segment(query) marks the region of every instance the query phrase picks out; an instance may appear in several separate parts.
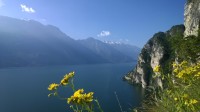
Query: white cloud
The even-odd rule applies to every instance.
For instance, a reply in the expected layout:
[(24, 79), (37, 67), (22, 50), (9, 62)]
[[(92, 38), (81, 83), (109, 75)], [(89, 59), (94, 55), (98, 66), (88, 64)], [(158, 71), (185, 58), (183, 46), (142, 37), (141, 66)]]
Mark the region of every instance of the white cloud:
[(23, 4), (20, 5), (23, 12), (31, 13), (35, 13), (35, 10), (31, 7), (29, 7)]
[(0, 0), (0, 7), (4, 6), (5, 5), (3, 1), (4, 0)]
[(101, 31), (101, 33), (96, 36), (101, 37), (106, 37), (110, 35), (111, 35), (110, 31)]

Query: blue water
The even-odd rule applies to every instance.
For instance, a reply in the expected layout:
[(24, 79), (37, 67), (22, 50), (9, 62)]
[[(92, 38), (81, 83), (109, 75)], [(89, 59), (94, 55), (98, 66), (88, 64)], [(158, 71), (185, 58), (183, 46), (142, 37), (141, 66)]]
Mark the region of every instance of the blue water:
[[(135, 63), (126, 63), (124, 64), (108, 64), (86, 65), (60, 66), (42, 67), (26, 67), (14, 68), (0, 69), (0, 112), (71, 112), (68, 107), (65, 100), (61, 100), (55, 97), (48, 98), (47, 96), (49, 92), (47, 88), (49, 84), (55, 82), (59, 83), (59, 82), (66, 73), (73, 71), (75, 71), (75, 75), (74, 80), (76, 89), (83, 88), (87, 92), (94, 91), (94, 97), (98, 99), (104, 111), (105, 112), (120, 112), (120, 108), (116, 98), (115, 92), (117, 93), (120, 103), (122, 107), (123, 111), (129, 111), (133, 107), (139, 106), (141, 101), (143, 97), (143, 89), (139, 87), (135, 87), (122, 80), (122, 76), (134, 67)], [(66, 97), (72, 94), (69, 88), (62, 88), (59, 90), (61, 96)]]

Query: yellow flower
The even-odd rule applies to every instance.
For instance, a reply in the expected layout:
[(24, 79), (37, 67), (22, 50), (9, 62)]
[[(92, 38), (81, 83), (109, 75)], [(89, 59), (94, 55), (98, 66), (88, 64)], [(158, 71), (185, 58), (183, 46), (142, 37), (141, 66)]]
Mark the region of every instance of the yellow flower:
[(156, 67), (152, 70), (155, 72), (160, 72), (160, 65), (159, 65), (155, 66)]
[(74, 76), (74, 72), (70, 72), (70, 73), (65, 75), (63, 79), (61, 80), (60, 84), (66, 86), (69, 82), (70, 79)]
[(195, 104), (199, 102), (195, 99), (191, 99), (190, 102), (190, 104)]
[(180, 65), (180, 66), (184, 66), (188, 64), (188, 62), (186, 61), (182, 61)]
[(174, 73), (177, 73), (178, 71), (177, 67), (176, 69), (173, 70)]
[(49, 85), (48, 90), (53, 91), (51, 90), (56, 90), (59, 85), (60, 84), (57, 84), (53, 83)]
[(196, 77), (200, 77), (200, 72), (196, 73), (198, 74), (195, 74)]
[(195, 104), (199, 102), (195, 99), (191, 99), (188, 101), (187, 99), (184, 104), (188, 106), (193, 106), (191, 105)]
[(84, 94), (84, 99), (86, 103), (89, 103), (93, 101), (93, 94), (95, 93), (91, 92), (87, 93), (89, 94)]
[(91, 92), (87, 93), (89, 94), (84, 93), (83, 95), (84, 90), (82, 89), (80, 89), (75, 92), (74, 93), (71, 97), (67, 99), (67, 103), (70, 104), (68, 103), (80, 104), (78, 105), (89, 103), (93, 101), (93, 94), (95, 93)]
[(179, 100), (177, 99), (179, 98), (174, 98), (175, 101)]
[(177, 67), (177, 64), (175, 62), (172, 64), (173, 68)]
[[(181, 67), (179, 69), (177, 68), (174, 69), (174, 73), (178, 74), (176, 76), (176, 77), (181, 78), (185, 80), (187, 80), (188, 77), (197, 77), (197, 79), (200, 75), (200, 71), (199, 73), (200, 69), (197, 67), (200, 65), (196, 64), (198, 65), (188, 65), (186, 62), (187, 61), (183, 62), (179, 65)], [(185, 65), (187, 64), (187, 66)]]
[(177, 75), (178, 78), (183, 78), (183, 72), (179, 72)]
[(74, 94), (74, 97), (81, 97), (81, 94), (85, 91), (82, 89), (77, 90)]
[(60, 83), (60, 84), (65, 86), (66, 85), (68, 84), (68, 80), (67, 80), (64, 78), (63, 78)]

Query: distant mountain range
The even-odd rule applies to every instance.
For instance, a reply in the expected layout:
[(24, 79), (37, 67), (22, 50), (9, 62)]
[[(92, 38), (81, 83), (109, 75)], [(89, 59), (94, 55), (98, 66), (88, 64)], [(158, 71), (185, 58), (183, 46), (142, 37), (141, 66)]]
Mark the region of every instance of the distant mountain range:
[(106, 42), (102, 42), (102, 41), (89, 37), (91, 38), (89, 38), (82, 40), (78, 40), (78, 42), (95, 53), (96, 54), (102, 57), (108, 61), (108, 62), (117, 63), (125, 62), (136, 61), (137, 59), (138, 53), (139, 55), (140, 50), (139, 48), (131, 45), (125, 44), (118, 42), (110, 42), (112, 41)]
[(29, 21), (21, 20), (3, 16), (0, 16), (0, 67), (10, 67), (31, 66), (35, 66), (58, 65), (84, 64), (108, 63), (113, 63), (132, 62), (136, 60), (140, 50), (139, 48), (134, 46), (123, 44), (111, 44), (103, 42), (93, 38), (90, 38), (82, 40), (75, 40), (71, 38), (62, 32), (57, 27), (50, 25), (44, 25), (36, 21), (31, 20)]

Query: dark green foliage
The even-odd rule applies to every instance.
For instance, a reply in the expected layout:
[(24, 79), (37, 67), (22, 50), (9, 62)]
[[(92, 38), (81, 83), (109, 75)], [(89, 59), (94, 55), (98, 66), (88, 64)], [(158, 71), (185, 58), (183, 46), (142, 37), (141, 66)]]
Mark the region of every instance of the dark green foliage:
[[(184, 35), (183, 34), (185, 29), (183, 25), (173, 26), (169, 31), (166, 32), (166, 38), (163, 39), (164, 48), (165, 52), (164, 57), (161, 61), (161, 64), (162, 72), (165, 76), (165, 79), (163, 80), (164, 90), (171, 88), (173, 84), (173, 80), (174, 80), (172, 75), (172, 63), (176, 60), (180, 62), (184, 60), (189, 61), (187, 62), (196, 63), (199, 59), (200, 61), (200, 31), (199, 29), (199, 34), (196, 38), (196, 36), (192, 36), (184, 37)], [(167, 101), (170, 101), (170, 100), (174, 101), (174, 99), (171, 99), (169, 100), (169, 97), (163, 93), (160, 93), (159, 87), (155, 86), (150, 86), (146, 88), (147, 92), (147, 96), (143, 102), (143, 106), (136, 109), (135, 111), (140, 112), (152, 112), (156, 111), (154, 107), (158, 106), (158, 102), (161, 102), (162, 104), (162, 100), (160, 99), (160, 95), (161, 96), (167, 99)], [(169, 108), (165, 108), (165, 109), (170, 111)], [(192, 95), (190, 96), (195, 96), (193, 95)], [(179, 89), (182, 91), (180, 88)], [(175, 91), (177, 90), (176, 88)]]
[(197, 58), (200, 56), (199, 52), (200, 54), (200, 38), (198, 37), (193, 36), (189, 36), (181, 40), (181, 42), (179, 46), (178, 47), (179, 50), (177, 50), (178, 56), (180, 58), (183, 60), (190, 60), (192, 62), (196, 62)]
[(196, 62), (197, 58), (198, 59), (200, 51), (200, 36), (197, 37), (193, 36), (184, 37), (184, 36), (180, 34), (176, 34), (175, 36), (171, 37), (170, 36), (168, 40), (170, 47), (170, 49), (169, 49), (171, 56), (172, 59), (176, 58), (175, 57), (179, 59), (179, 61), (186, 60), (188, 60), (192, 62)]
[(173, 26), (170, 30), (166, 32), (166, 38), (162, 39), (165, 41), (163, 43), (165, 47), (164, 46), (165, 53), (163, 58), (160, 63), (161, 63), (161, 65), (163, 72), (164, 73), (166, 74), (171, 72), (171, 68), (172, 62), (174, 62), (176, 55), (176, 51), (178, 48), (179, 43), (182, 38), (183, 38), (183, 34), (185, 29), (184, 25), (175, 25), (177, 26)]
[[(142, 55), (142, 57), (140, 58), (145, 59), (143, 60), (147, 63), (142, 62), (140, 66), (143, 68), (144, 68), (145, 72), (144, 70), (144, 74), (152, 74), (152, 72), (151, 68), (149, 64), (145, 64), (148, 63), (150, 63), (150, 57), (147, 49), (142, 49), (141, 53)], [(151, 75), (145, 75), (144, 78), (147, 83), (147, 85), (149, 85), (151, 77)]]
[(187, 3), (195, 2), (197, 0), (187, 0)]

